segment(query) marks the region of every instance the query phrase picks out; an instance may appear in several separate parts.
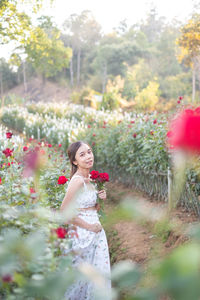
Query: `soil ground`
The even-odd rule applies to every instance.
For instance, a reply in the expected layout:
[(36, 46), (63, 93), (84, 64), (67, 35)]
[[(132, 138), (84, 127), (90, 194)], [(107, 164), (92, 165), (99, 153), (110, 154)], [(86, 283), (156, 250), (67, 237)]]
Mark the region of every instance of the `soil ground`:
[[(166, 255), (179, 245), (184, 243), (189, 240), (187, 233), (192, 224), (198, 223), (199, 219), (192, 212), (187, 212), (180, 208), (173, 211), (170, 216), (170, 225), (163, 223), (167, 212), (167, 204), (150, 198), (143, 193), (127, 187), (118, 183), (109, 183), (107, 189), (108, 199), (106, 205), (106, 210), (109, 219), (109, 212), (113, 212), (120, 203), (127, 197), (131, 199), (131, 201), (138, 203), (140, 211), (144, 213), (147, 219), (139, 219), (125, 220), (122, 218), (116, 222), (108, 229), (106, 228), (112, 264), (121, 260), (127, 259), (136, 262), (145, 267), (146, 263), (150, 260), (153, 254), (162, 257)], [(157, 222), (161, 224), (156, 227)]]

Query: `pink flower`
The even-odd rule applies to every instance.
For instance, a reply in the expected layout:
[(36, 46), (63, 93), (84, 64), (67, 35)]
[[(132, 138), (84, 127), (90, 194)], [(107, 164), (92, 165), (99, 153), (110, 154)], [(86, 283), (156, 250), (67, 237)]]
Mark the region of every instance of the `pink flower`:
[(134, 132), (133, 137), (136, 138), (137, 136), (136, 132), (135, 134)]
[(0, 184), (2, 184), (2, 180), (0, 176)]
[(157, 123), (157, 119), (156, 118), (153, 122), (153, 124), (156, 124)]
[(52, 144), (48, 144), (48, 147), (51, 148), (52, 146)]
[(58, 147), (62, 147), (62, 144), (59, 144)]
[(133, 120), (132, 119), (131, 124), (134, 124), (136, 122)]
[(179, 100), (178, 99), (177, 104), (180, 104), (182, 102)]
[(12, 139), (11, 138), (13, 134), (12, 132), (6, 132), (6, 136), (8, 139)]
[(93, 132), (93, 136), (96, 136), (95, 132), (94, 134)]
[(28, 151), (28, 147), (26, 146), (24, 146), (23, 149), (24, 153), (26, 151)]
[(59, 177), (57, 182), (59, 183), (57, 184), (62, 184), (62, 185), (66, 183), (68, 180), (65, 176), (61, 176)]
[(179, 100), (182, 100), (183, 98), (183, 96), (179, 96)]

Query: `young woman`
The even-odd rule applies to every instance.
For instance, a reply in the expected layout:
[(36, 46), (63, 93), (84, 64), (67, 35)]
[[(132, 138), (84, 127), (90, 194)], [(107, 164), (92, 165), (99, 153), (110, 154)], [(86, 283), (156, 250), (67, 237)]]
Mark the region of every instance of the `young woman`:
[[(109, 278), (110, 274), (110, 261), (106, 235), (100, 223), (97, 210), (98, 210), (98, 206), (96, 202), (98, 192), (98, 197), (104, 200), (106, 199), (106, 191), (104, 190), (97, 192), (93, 184), (91, 183), (89, 174), (94, 162), (94, 158), (93, 153), (89, 145), (81, 141), (70, 144), (68, 151), (68, 155), (71, 166), (70, 182), (61, 206), (61, 210), (63, 210), (68, 206), (71, 201), (75, 201), (77, 211), (77, 215), (70, 222), (76, 229), (77, 235), (73, 235), (72, 240), (72, 249), (75, 254), (74, 262), (74, 266), (78, 266), (82, 261), (90, 264), (106, 277), (107, 291), (110, 295), (111, 287), (111, 283)], [(94, 285), (90, 282), (82, 281), (78, 281), (66, 291), (65, 299), (70, 300), (94, 300)]]

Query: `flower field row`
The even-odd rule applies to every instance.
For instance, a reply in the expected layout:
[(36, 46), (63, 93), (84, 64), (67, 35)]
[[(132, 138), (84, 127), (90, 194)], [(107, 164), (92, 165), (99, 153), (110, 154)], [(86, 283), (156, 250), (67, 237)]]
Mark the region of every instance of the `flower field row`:
[[(80, 139), (87, 141), (93, 148), (95, 154), (96, 168), (104, 170), (110, 173), (112, 177), (127, 184), (134, 184), (149, 194), (157, 197), (158, 199), (167, 201), (168, 195), (168, 182), (167, 173), (170, 166), (170, 155), (166, 143), (166, 137), (168, 129), (168, 119), (166, 114), (146, 114), (125, 113), (118, 111), (111, 112), (107, 111), (97, 111), (91, 108), (86, 108), (76, 105), (67, 107), (62, 103), (59, 108), (58, 104), (39, 104), (28, 104), (27, 108), (15, 107), (4, 108), (1, 119), (6, 125), (30, 136), (38, 137), (38, 128), (40, 133), (40, 137), (44, 137), (52, 144), (62, 143), (64, 151), (70, 142)], [(199, 193), (199, 184), (197, 181), (198, 170), (188, 171), (188, 180), (197, 183), (191, 186), (195, 201)], [(181, 204), (190, 208), (193, 204), (193, 200), (190, 204), (191, 198), (187, 195), (181, 200)], [(55, 108), (55, 116), (53, 113)]]

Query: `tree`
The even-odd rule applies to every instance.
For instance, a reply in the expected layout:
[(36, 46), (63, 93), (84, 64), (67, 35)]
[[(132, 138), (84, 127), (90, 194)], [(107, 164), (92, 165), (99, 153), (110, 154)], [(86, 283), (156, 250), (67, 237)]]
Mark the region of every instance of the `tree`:
[(60, 33), (58, 29), (52, 28), (51, 34), (51, 38), (49, 38), (47, 33), (40, 27), (36, 27), (30, 34), (25, 45), (25, 51), (28, 56), (27, 59), (32, 64), (34, 68), (38, 73), (42, 75), (44, 84), (46, 78), (55, 76), (56, 74), (64, 68), (68, 67), (69, 63), (72, 53), (71, 49), (68, 47), (64, 47), (63, 43), (60, 39)]
[(181, 62), (183, 61), (186, 65), (191, 67), (193, 71), (192, 98), (193, 103), (195, 99), (196, 87), (195, 89), (196, 83), (196, 72), (200, 83), (200, 14), (195, 14), (181, 29), (181, 34), (179, 38), (177, 39), (177, 43), (180, 47), (180, 53), (178, 56), (179, 61)]
[[(23, 0), (18, 1), (16, 0), (1, 0), (0, 3), (0, 21), (1, 19), (0, 26), (0, 44), (5, 44), (13, 40), (23, 43), (28, 32), (31, 28), (31, 22), (30, 18), (26, 13), (22, 12), (19, 11), (18, 6), (17, 6), (19, 2), (23, 3)], [(43, 0), (36, 0), (33, 2), (30, 0), (25, 1), (30, 5), (31, 5), (32, 9), (33, 12), (37, 12), (40, 8), (42, 6)]]
[(80, 82), (81, 60), (82, 55), (84, 50), (89, 49), (94, 46), (101, 36), (101, 28), (92, 15), (91, 12), (86, 10), (79, 15), (75, 14), (72, 14), (69, 19), (65, 21), (63, 26), (65, 31), (65, 44), (67, 41), (68, 46), (72, 47), (73, 52), (73, 56), (70, 63), (70, 68), (71, 82), (73, 85), (73, 73), (74, 75), (73, 66), (73, 61), (75, 54), (76, 56), (77, 69), (76, 76), (77, 74), (76, 82), (79, 87)]

